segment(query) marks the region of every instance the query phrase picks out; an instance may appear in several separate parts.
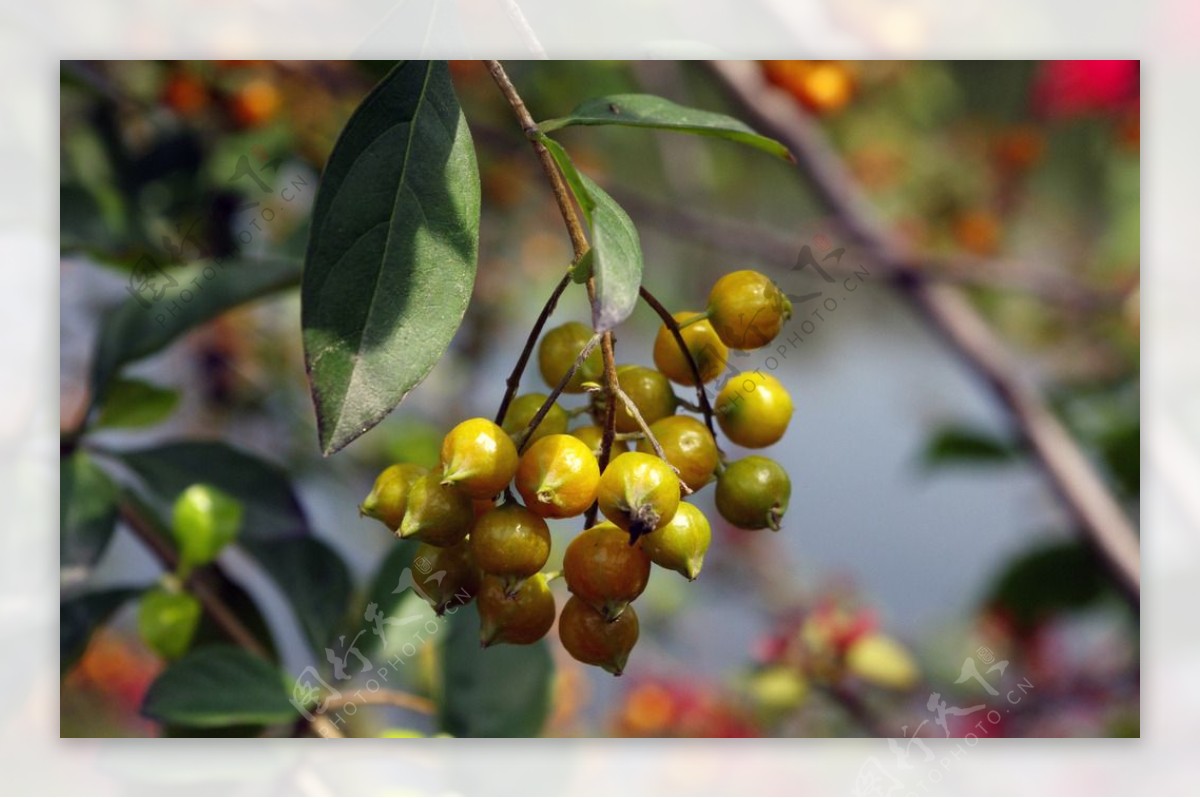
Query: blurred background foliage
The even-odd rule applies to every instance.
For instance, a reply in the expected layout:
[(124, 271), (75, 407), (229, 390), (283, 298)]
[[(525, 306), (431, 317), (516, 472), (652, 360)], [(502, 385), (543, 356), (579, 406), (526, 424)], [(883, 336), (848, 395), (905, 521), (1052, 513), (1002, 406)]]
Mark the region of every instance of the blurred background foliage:
[[(484, 191), (479, 276), (466, 320), (443, 362), (391, 418), (331, 459), (320, 458), (303, 366), (296, 285), (319, 173), (340, 128), (388, 62), (64, 62), (61, 83), (61, 407), (63, 446), (63, 736), (196, 733), (147, 720), (138, 712), (163, 664), (137, 636), (132, 598), (159, 579), (163, 568), (116, 506), (132, 507), (161, 535), (177, 493), (198, 480), (229, 490), (247, 509), (240, 543), (202, 573), (290, 675), (310, 667), (332, 680), (323, 649), (367, 632), (362, 608), (420, 613), (419, 599), (390, 592), (412, 553), (355, 509), (379, 469), (398, 460), (434, 465), (442, 434), (454, 418), (492, 414), (528, 327), (571, 255), (537, 165), (481, 63), (452, 62), (452, 73), (477, 146)], [(888, 734), (960, 734), (984, 716), (959, 717), (936, 729), (931, 692), (957, 707), (1002, 704), (1014, 685), (1033, 685), (985, 736), (1138, 734), (1138, 621), (1060, 510), (1002, 414), (851, 248), (843, 255), (859, 275), (824, 315), (814, 304), (792, 321), (792, 344), (778, 375), (797, 399), (796, 423), (778, 450), (796, 485), (789, 522), (777, 536), (715, 526), (714, 548), (696, 585), (657, 570), (642, 604), (643, 638), (621, 680), (577, 666), (552, 641), (532, 683), (504, 704), (502, 679), (530, 672), (527, 661), (447, 668), (444, 652), (474, 649), (459, 620), (399, 655), (365, 634), (362, 653), (404, 659), (389, 686), (442, 701), (436, 715), (389, 706), (348, 718), (347, 733), (715, 736)], [(760, 66), (781, 95), (816, 115), (889, 227), (965, 290), (1044, 388), (1133, 518), (1139, 495), (1139, 82), (1136, 62), (770, 62)], [(673, 309), (697, 309), (717, 275), (736, 267), (766, 270), (792, 295), (818, 288), (791, 267), (804, 244), (820, 256), (842, 246), (837, 227), (795, 172), (760, 154), (720, 142), (617, 129), (562, 130), (575, 162), (626, 206), (644, 239), (647, 285)], [(537, 118), (559, 116), (590, 95), (639, 90), (737, 116), (711, 74), (699, 63), (513, 62), (508, 70)], [(647, 363), (657, 319), (641, 311), (619, 332), (618, 361)], [(289, 733), (286, 723), (204, 729), (203, 733)], [(568, 293), (555, 317), (587, 319), (585, 298)], [(157, 292), (163, 283), (198, 278), (193, 300)], [(963, 679), (965, 662), (1007, 664), (982, 680)], [(195, 645), (222, 637), (206, 618)], [(571, 529), (555, 528), (558, 557)], [(263, 299), (228, 307), (228, 296)]]

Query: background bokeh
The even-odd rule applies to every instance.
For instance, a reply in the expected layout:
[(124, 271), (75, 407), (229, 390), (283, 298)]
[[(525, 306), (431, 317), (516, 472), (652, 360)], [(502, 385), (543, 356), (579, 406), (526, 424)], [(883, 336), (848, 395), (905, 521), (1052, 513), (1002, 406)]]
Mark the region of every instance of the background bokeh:
[[(1189, 393), (1197, 381), (1188, 341), (1195, 340), (1194, 283), (1184, 239), (1196, 203), (1183, 178), (1195, 172), (1195, 113), (1184, 91), (1196, 78), (1196, 62), (1186, 45), (1197, 21), (1185, 3), (1158, 3), (1136, 9), (1081, 4), (967, 4), (949, 14), (916, 4), (754, 4), (705, 16), (668, 2), (640, 8), (635, 21), (610, 8), (567, 21), (529, 1), (521, 5), (551, 54), (763, 56), (763, 43), (776, 54), (978, 55), (1143, 56), (1147, 122), (1146, 249), (1153, 261), (1145, 291), (1147, 352), (1146, 530), (1145, 700), (1143, 743), (979, 745), (944, 769), (927, 792), (1052, 790), (1066, 792), (1179, 791), (1188, 766), (1187, 743), (1194, 735), (1196, 636), (1186, 612), (1194, 605), (1197, 509), (1189, 489), (1199, 471)], [(346, 752), (263, 745), (254, 751), (213, 741), (157, 756), (152, 766), (127, 744), (54, 743), (57, 713), (53, 606), (59, 589), (55, 557), (42, 551), (53, 518), (54, 464), (52, 452), (54, 322), (38, 309), (55, 307), (55, 272), (6, 268), (6, 356), (16, 378), (5, 395), (11, 524), (6, 522), (5, 637), (29, 657), (5, 663), (7, 681), (28, 685), (4, 729), (8, 756), (19, 755), (21, 766), (10, 771), (12, 789), (177, 790), (202, 782), (245, 789), (317, 792), (390, 789), (513, 790), (668, 790), (795, 792), (852, 790), (854, 776), (868, 756), (889, 756), (884, 743), (758, 743), (752, 748), (696, 743), (557, 743), (549, 765), (546, 745), (430, 743), (418, 755), (398, 754), (382, 742), (357, 744)], [(115, 10), (65, 4), (5, 9), (4, 59), (17, 81), (4, 100), (13, 124), (4, 129), (4, 162), (11, 181), (3, 202), (5, 263), (51, 262), (58, 217), (53, 199), (59, 55), (165, 56), (182, 48), (217, 55), (393, 56), (396, 49), (433, 54), (486, 44), (484, 55), (535, 53), (503, 14), (503, 3), (467, 36), (452, 14), (431, 21), (427, 11), (450, 4), (363, 5), (339, 15), (336, 25), (315, 6), (293, 16), (268, 3), (242, 6), (235, 15), (218, 3), (179, 8), (179, 19), (157, 6), (132, 3)], [(953, 757), (953, 746), (934, 743), (934, 751)]]

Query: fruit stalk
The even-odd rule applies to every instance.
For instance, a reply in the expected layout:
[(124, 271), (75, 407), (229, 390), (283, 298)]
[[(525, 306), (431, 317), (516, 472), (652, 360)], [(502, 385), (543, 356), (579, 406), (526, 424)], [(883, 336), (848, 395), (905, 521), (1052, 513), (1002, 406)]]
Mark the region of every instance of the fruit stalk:
[(534, 429), (536, 429), (557, 400), (583, 363), (591, 354), (603, 336), (596, 333), (583, 348), (568, 370), (564, 373), (558, 384), (553, 388), (542, 405), (515, 441), (519, 453), (524, 451)]
[[(561, 215), (571, 241), (576, 263), (588, 251), (589, 245), (571, 197), (570, 191), (551, 154), (541, 141), (538, 126), (499, 61), (487, 59), (484, 64), (511, 108), (534, 151), (550, 184)], [(610, 457), (615, 431), (615, 404), (618, 388), (612, 332), (604, 332), (601, 342), (601, 348), (604, 365), (604, 390), (608, 399), (599, 462), (602, 471)], [(587, 288), (595, 316), (596, 299), (594, 278), (588, 278)], [(587, 513), (588, 524), (594, 523), (597, 509), (594, 505)]]
[(682, 334), (683, 326), (705, 319), (706, 314), (700, 314), (689, 320), (683, 325), (679, 324), (668, 310), (652, 293), (643, 286), (638, 289), (641, 297), (660, 317), (666, 327), (671, 333), (688, 364), (696, 384), (696, 389), (699, 406), (710, 434), (716, 439), (716, 433), (713, 422), (713, 412), (699, 367), (687, 346)]

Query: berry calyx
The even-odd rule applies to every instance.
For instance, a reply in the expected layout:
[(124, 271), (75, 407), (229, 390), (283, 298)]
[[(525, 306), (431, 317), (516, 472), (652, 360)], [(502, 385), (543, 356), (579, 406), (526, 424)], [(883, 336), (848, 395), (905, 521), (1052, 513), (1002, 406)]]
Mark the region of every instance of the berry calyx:
[(583, 663), (600, 667), (616, 676), (621, 676), (626, 666), (629, 655), (636, 643), (639, 635), (639, 625), (636, 613), (631, 607), (611, 622), (585, 602), (574, 596), (569, 598), (560, 615), (558, 630), (560, 639), (564, 647), (573, 658)]
[(712, 327), (725, 345), (731, 349), (748, 350), (765, 346), (777, 336), (783, 325), (791, 317), (792, 307), (789, 299), (766, 275), (752, 270), (739, 270), (722, 276), (711, 289), (707, 311)]
[(690, 581), (694, 580), (700, 573), (705, 555), (711, 542), (711, 527), (706, 517), (696, 506), (682, 502), (670, 523), (660, 529), (645, 535), (640, 542), (641, 547), (653, 562), (661, 567), (678, 572)]
[(414, 591), (430, 605), (440, 617), (448, 608), (468, 604), (479, 591), (480, 574), (472, 554), (468, 538), (446, 548), (423, 543), (418, 546), (414, 552), (411, 564), (411, 572), (414, 583)]
[(631, 543), (643, 535), (665, 526), (675, 514), (680, 501), (680, 481), (668, 463), (658, 457), (640, 452), (628, 452), (611, 460), (601, 477), (596, 495), (600, 510), (609, 521), (631, 534)]
[(169, 660), (177, 659), (185, 654), (190, 646), (201, 619), (202, 609), (198, 599), (176, 587), (156, 587), (145, 592), (140, 601), (137, 618), (139, 634), (147, 645), (160, 656)]
[(399, 537), (403, 539), (412, 539), (435, 546), (445, 547), (454, 545), (466, 537), (474, 519), (474, 508), (469, 496), (454, 486), (442, 484), (443, 476), (440, 467), (417, 479), (410, 488), (407, 509), (398, 531)]
[[(674, 414), (678, 403), (667, 378), (660, 372), (640, 365), (624, 365), (617, 368), (619, 387), (630, 399), (648, 425), (662, 418)], [(618, 402), (616, 410), (616, 431), (621, 432), (633, 432), (642, 430), (636, 419), (621, 400), (613, 400)]]
[[(672, 314), (677, 323), (688, 325), (681, 329), (681, 335), (704, 383), (710, 382), (721, 374), (728, 360), (728, 349), (707, 319), (695, 320), (699, 313), (686, 311)], [(687, 386), (695, 386), (696, 381), (691, 368), (674, 335), (664, 323), (659, 329), (653, 347), (653, 358), (656, 367), (673, 382)]]
[(513, 502), (494, 509), (477, 519), (468, 538), (475, 562), (482, 572), (505, 579), (511, 591), (522, 580), (540, 571), (548, 559), (551, 547), (551, 539), (548, 526), (542, 518), (529, 510)]
[(556, 434), (537, 440), (522, 455), (517, 469), (516, 486), (527, 508), (542, 517), (555, 518), (568, 518), (584, 512), (595, 500), (600, 474), (596, 459), (587, 445), (574, 436), (563, 434)]
[[(507, 434), (514, 439), (523, 433), (548, 397), (546, 394), (531, 393), (518, 396), (513, 400), (505, 414), (502, 427)], [(551, 407), (536, 428), (534, 428), (525, 442), (526, 445), (549, 435), (566, 433), (569, 419), (566, 411), (555, 402)]]
[[(569, 433), (587, 445), (594, 455), (599, 458), (602, 446), (603, 430), (600, 426), (588, 425), (577, 428)], [(630, 451), (627, 441), (614, 439), (611, 446), (610, 456), (614, 457), (618, 454)]]
[(744, 372), (728, 380), (718, 395), (714, 411), (721, 429), (734, 444), (749, 448), (762, 448), (778, 442), (786, 431), (793, 413), (793, 405), (790, 395), (780, 382), (771, 375), (763, 372)]
[[(661, 447), (666, 461), (677, 470), (679, 479), (692, 492), (699, 490), (710, 481), (719, 461), (719, 453), (712, 435), (704, 424), (689, 416), (676, 415), (659, 420), (649, 427)], [(638, 442), (637, 451), (647, 454), (654, 453), (653, 446), (647, 438)]]
[(498, 577), (489, 575), (483, 578), (477, 600), (481, 621), (480, 641), (483, 648), (499, 643), (527, 645), (540, 640), (548, 633), (554, 622), (556, 606), (546, 576), (539, 573), (527, 578), (515, 593), (510, 594), (503, 580)]
[(378, 475), (370, 492), (359, 506), (360, 514), (379, 520), (392, 531), (398, 530), (407, 508), (409, 491), (416, 480), (428, 473), (428, 469), (414, 464), (403, 463), (389, 466)]
[(488, 419), (474, 418), (462, 422), (453, 428), (444, 438), (441, 449), (441, 461), (443, 468), (443, 484), (456, 486), (471, 498), (482, 499), (493, 497), (505, 488), (515, 475), (518, 459), (517, 451), (510, 436), (500, 427)]
[(639, 546), (630, 545), (630, 535), (611, 523), (601, 523), (579, 534), (569, 545), (564, 555), (563, 574), (570, 592), (592, 606), (608, 620), (615, 620), (625, 611), (629, 604), (643, 592), (649, 579), (651, 560)]
[(716, 506), (722, 517), (735, 527), (750, 530), (768, 528), (778, 532), (790, 499), (791, 485), (787, 472), (776, 462), (763, 456), (750, 456), (729, 464), (719, 476), (715, 496)]
[[(593, 331), (580, 322), (568, 322), (545, 333), (538, 347), (538, 363), (542, 378), (550, 388), (556, 387), (592, 338)], [(597, 349), (586, 358), (563, 389), (563, 393), (576, 394), (584, 392), (583, 382), (600, 380), (603, 369), (601, 352)]]

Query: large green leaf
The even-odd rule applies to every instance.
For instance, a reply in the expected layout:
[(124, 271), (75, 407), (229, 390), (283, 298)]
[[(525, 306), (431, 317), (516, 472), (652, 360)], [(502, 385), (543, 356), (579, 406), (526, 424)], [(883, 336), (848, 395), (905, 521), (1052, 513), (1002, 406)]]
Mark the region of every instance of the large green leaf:
[[(359, 631), (367, 632), (372, 629), (372, 622), (366, 620), (365, 611), (367, 605), (375, 603), (377, 612), (384, 617), (392, 616), (411, 589), (411, 575), (405, 580), (405, 572), (410, 566), (413, 554), (417, 547), (416, 541), (410, 540), (397, 540), (389, 550), (377, 569), (367, 593), (363, 608), (364, 612), (355, 619), (346, 639), (354, 639)], [(359, 646), (368, 658), (377, 650), (383, 641), (376, 634), (362, 634)], [(396, 593), (397, 586), (404, 588)]]
[(147, 269), (145, 264), (136, 267), (128, 288), (133, 295), (105, 316), (102, 323), (91, 369), (92, 401), (96, 406), (104, 400), (111, 379), (125, 364), (154, 353), (194, 326), (209, 320), (238, 305), (299, 283), (302, 264), (295, 260), (262, 260), (229, 258), (221, 261), (204, 261), (163, 272)]
[[(643, 270), (643, 256), (637, 230), (629, 216), (616, 201), (587, 176), (579, 172), (561, 145), (543, 136), (543, 142), (558, 165), (584, 213), (591, 231), (591, 268), (595, 281), (597, 306), (593, 314), (593, 327), (598, 332), (609, 331), (626, 319), (637, 305)], [(589, 261), (585, 257), (578, 266), (585, 269)], [(577, 274), (575, 278), (586, 278), (587, 274)]]
[(139, 380), (119, 378), (109, 384), (97, 423), (97, 427), (120, 428), (133, 428), (151, 426), (162, 421), (170, 415), (180, 400), (178, 392)]
[(143, 588), (129, 587), (118, 587), (92, 591), (65, 598), (60, 605), (60, 673), (66, 674), (83, 654), (94, 631), (108, 620), (121, 606), (141, 593)]
[(137, 475), (148, 490), (150, 499), (160, 517), (169, 518), (178, 495), (193, 484), (201, 483), (213, 486), (241, 502), (244, 512), (242, 539), (261, 541), (307, 536), (311, 530), (285, 471), (277, 465), (219, 442), (211, 441), (183, 441), (164, 444), (151, 448), (114, 454)]
[(458, 737), (533, 737), (540, 733), (549, 712), (553, 667), (545, 640), (526, 646), (498, 645), (485, 649), (479, 645), (480, 620), (475, 605), (471, 604), (449, 615), (449, 628), (441, 642), (442, 682), (443, 688), (439, 700), (439, 719), (442, 730)]
[(658, 96), (643, 94), (619, 94), (589, 99), (579, 105), (565, 117), (548, 120), (538, 124), (543, 133), (573, 125), (615, 125), (661, 129), (724, 138), (754, 147), (790, 161), (795, 161), (788, 149), (778, 141), (760, 134), (738, 120), (722, 114), (682, 106)]
[(324, 172), (316, 199), (302, 291), (302, 322), (306, 357), (323, 453), (333, 453), (382, 420), (427, 375), (445, 351), (465, 314), (475, 278), (480, 204), (479, 174), (469, 130), (456, 98), (445, 62), (401, 62), (359, 105), (339, 137)]
[(117, 488), (105, 473), (81, 450), (60, 461), (60, 563), (63, 580), (81, 580), (102, 554), (113, 533), (117, 512)]
[(298, 710), (291, 702), (284, 674), (273, 665), (239, 648), (228, 646), (210, 646), (195, 650), (169, 667), (150, 686), (142, 706), (142, 714), (161, 722), (203, 728), (248, 724), (269, 724), (290, 722), (298, 716)]
[(275, 582), (289, 600), (304, 631), (315, 652), (322, 656), (324, 648), (329, 645), (346, 614), (353, 586), (348, 569), (340, 556), (329, 545), (314, 537), (261, 542), (247, 541), (244, 546)]

